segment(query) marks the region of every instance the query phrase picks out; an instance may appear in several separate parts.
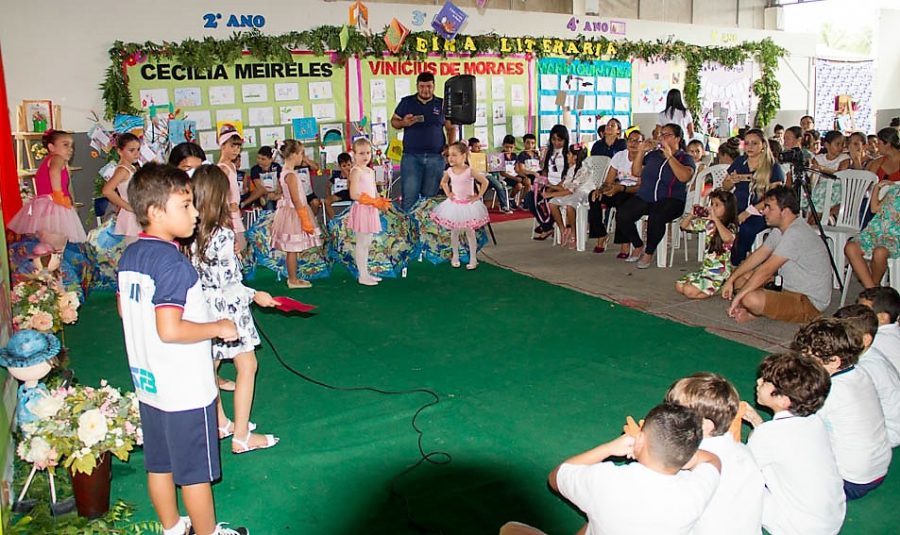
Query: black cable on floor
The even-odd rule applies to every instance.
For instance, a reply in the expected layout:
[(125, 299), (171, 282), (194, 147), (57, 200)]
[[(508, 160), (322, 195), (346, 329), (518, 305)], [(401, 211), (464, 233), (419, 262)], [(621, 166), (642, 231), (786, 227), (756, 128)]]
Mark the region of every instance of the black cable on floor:
[(440, 403), (440, 396), (430, 388), (415, 388), (403, 390), (388, 390), (372, 386), (354, 386), (350, 387), (336, 386), (314, 378), (294, 368), (286, 362), (258, 320), (256, 313), (251, 310), (257, 330), (270, 348), (278, 361), (288, 372), (310, 383), (332, 391), (352, 392), (357, 391), (367, 391), (386, 396), (408, 395), (422, 393), (431, 396), (432, 400), (422, 405), (416, 410), (411, 419), (411, 424), (417, 435), (417, 445), (420, 457), (415, 463), (401, 471), (392, 478), (389, 487), (390, 494), (403, 500), (406, 506), (407, 518), (411, 527), (423, 533), (442, 533), (442, 530), (419, 524), (412, 517), (408, 498), (399, 492), (395, 487), (396, 482), (403, 476), (410, 473), (424, 463), (429, 463), (435, 465), (446, 465), (452, 461), (452, 455), (442, 450), (425, 451), (423, 445), (424, 432), (417, 426), (417, 418), (426, 409)]

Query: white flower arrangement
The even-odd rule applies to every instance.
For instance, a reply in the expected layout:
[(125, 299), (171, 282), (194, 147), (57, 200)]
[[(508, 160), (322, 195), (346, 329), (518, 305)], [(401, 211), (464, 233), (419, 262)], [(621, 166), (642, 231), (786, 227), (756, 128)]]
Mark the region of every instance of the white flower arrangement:
[(75, 472), (91, 473), (102, 453), (109, 452), (126, 462), (134, 446), (143, 444), (137, 398), (133, 392), (124, 393), (102, 381), (100, 388), (79, 385), (55, 390), (31, 405), (31, 410), (40, 419), (22, 426), (23, 437), (17, 448), (17, 453), (20, 458), (43, 468), (54, 469), (59, 463)]

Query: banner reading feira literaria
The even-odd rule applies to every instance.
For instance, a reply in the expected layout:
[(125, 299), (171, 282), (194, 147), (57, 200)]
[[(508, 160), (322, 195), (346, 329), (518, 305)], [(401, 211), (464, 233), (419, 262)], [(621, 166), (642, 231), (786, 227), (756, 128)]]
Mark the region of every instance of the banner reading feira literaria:
[(436, 55), (423, 60), (409, 60), (390, 57), (360, 59), (359, 80), (362, 114), (371, 121), (373, 143), (378, 146), (395, 137), (396, 133), (390, 126), (390, 119), (400, 99), (416, 92), (416, 78), (420, 72), (429, 72), (435, 75), (436, 94), (443, 97), (445, 80), (456, 75), (470, 74), (476, 76), (476, 121), (474, 125), (464, 127), (464, 138), (477, 137), (485, 148), (499, 147), (505, 135), (512, 134), (520, 141), (522, 135), (532, 131), (535, 108), (534, 61), (523, 55), (500, 57), (496, 55), (463, 56), (451, 55), (444, 57)]

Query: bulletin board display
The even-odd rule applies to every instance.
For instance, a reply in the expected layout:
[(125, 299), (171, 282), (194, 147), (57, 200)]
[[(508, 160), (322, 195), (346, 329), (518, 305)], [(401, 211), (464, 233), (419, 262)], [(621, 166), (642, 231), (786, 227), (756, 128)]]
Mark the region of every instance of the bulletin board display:
[(583, 61), (560, 58), (541, 58), (537, 64), (538, 96), (538, 118), (537, 133), (541, 147), (549, 143), (549, 132), (554, 125), (563, 124), (569, 127), (573, 141), (581, 139), (582, 135), (589, 135), (595, 139), (597, 124), (604, 124), (612, 116), (621, 122), (623, 129), (631, 126), (632, 100), (632, 66), (630, 62), (620, 61)]
[[(242, 132), (247, 150), (242, 155), (241, 168), (249, 168), (249, 154), (259, 147), (288, 139), (301, 137), (295, 130), (296, 119), (316, 118), (315, 128), (308, 128), (312, 121), (304, 121), (307, 151), (315, 151), (315, 137), (326, 138), (325, 131), (332, 139), (337, 131), (342, 137), (347, 117), (347, 74), (344, 67), (331, 62), (330, 57), (300, 51), (292, 53), (293, 63), (264, 62), (248, 55), (234, 63), (202, 69), (189, 68), (167, 59), (149, 58), (126, 69), (134, 105), (146, 112), (149, 118), (147, 135), (157, 142), (176, 144), (183, 141), (195, 141), (209, 154), (218, 150), (217, 133), (227, 122)], [(170, 112), (176, 115), (176, 120), (168, 120)]]
[(430, 72), (435, 75), (436, 96), (443, 97), (445, 81), (452, 76), (467, 74), (476, 75), (476, 123), (464, 126), (463, 139), (477, 137), (486, 149), (500, 147), (505, 135), (512, 134), (519, 139), (532, 128), (529, 119), (533, 114), (534, 90), (533, 61), (521, 56), (482, 55), (473, 57), (467, 56), (434, 56), (422, 61), (398, 59), (394, 57), (360, 59), (360, 97), (363, 103), (363, 114), (371, 125), (371, 140), (376, 147), (383, 147), (402, 133), (390, 127), (390, 120), (401, 98), (416, 93), (416, 78), (420, 72)]

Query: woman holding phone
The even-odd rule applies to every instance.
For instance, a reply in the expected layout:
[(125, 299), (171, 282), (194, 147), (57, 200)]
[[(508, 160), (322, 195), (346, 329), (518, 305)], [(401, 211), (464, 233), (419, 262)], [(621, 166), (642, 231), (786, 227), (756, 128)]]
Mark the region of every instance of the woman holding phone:
[(737, 239), (731, 252), (731, 261), (734, 266), (739, 265), (750, 251), (757, 235), (767, 227), (761, 212), (766, 191), (776, 183), (782, 183), (785, 177), (782, 168), (775, 162), (764, 133), (758, 129), (752, 129), (746, 132), (744, 139), (744, 155), (737, 158), (728, 169), (728, 175), (722, 185), (722, 189), (734, 192), (737, 203), (739, 230)]

